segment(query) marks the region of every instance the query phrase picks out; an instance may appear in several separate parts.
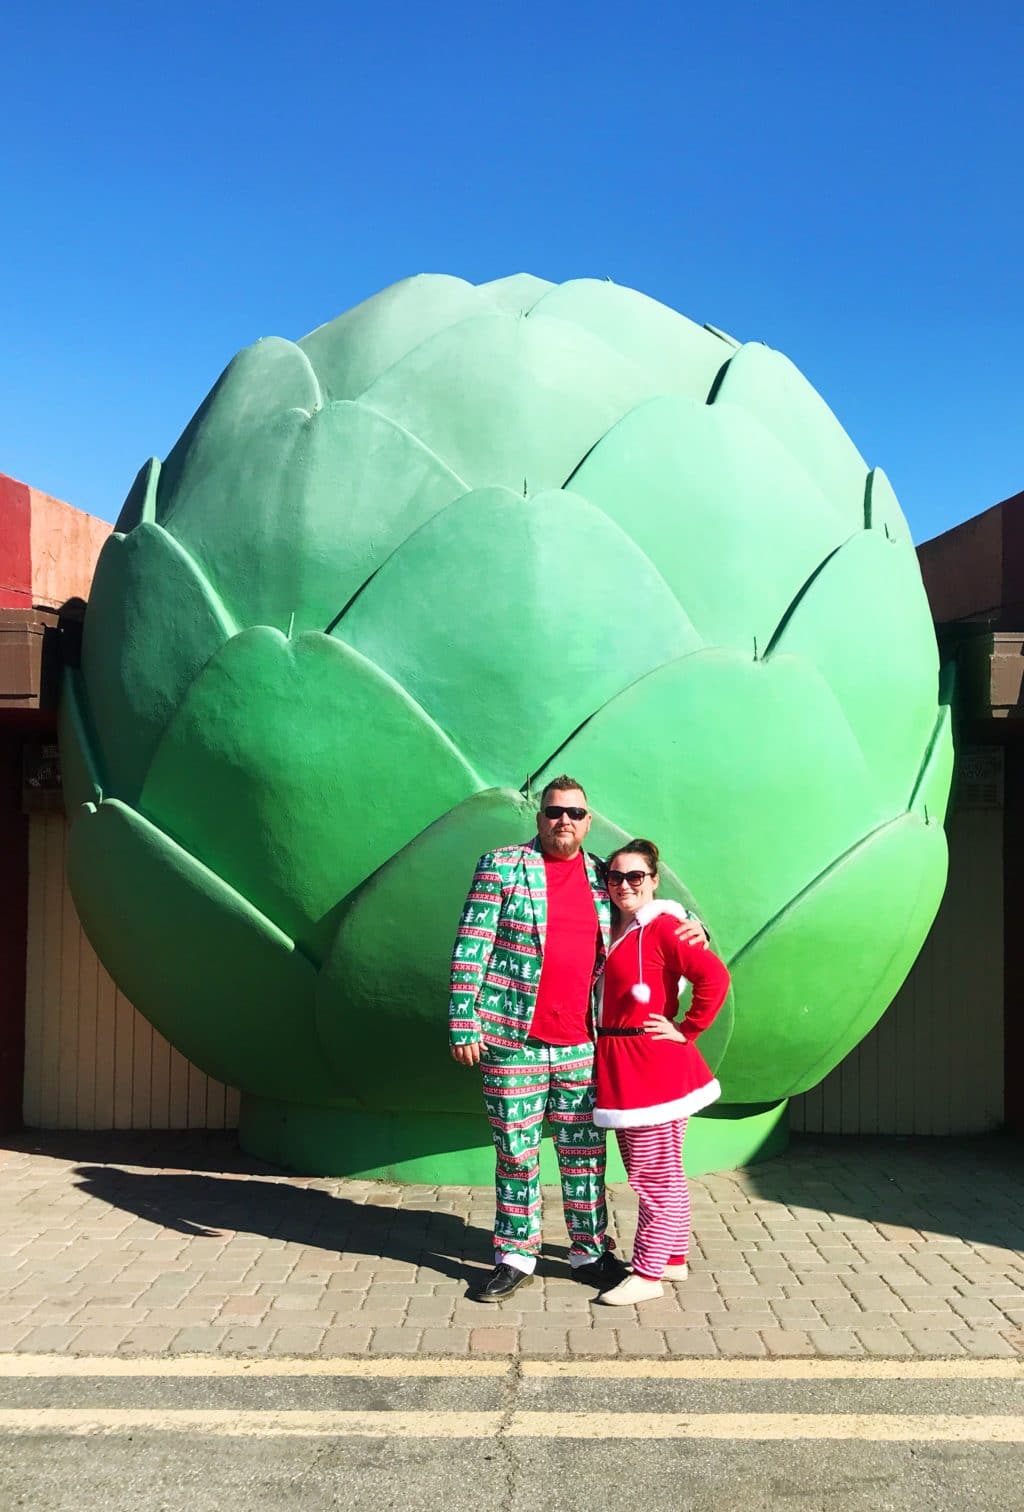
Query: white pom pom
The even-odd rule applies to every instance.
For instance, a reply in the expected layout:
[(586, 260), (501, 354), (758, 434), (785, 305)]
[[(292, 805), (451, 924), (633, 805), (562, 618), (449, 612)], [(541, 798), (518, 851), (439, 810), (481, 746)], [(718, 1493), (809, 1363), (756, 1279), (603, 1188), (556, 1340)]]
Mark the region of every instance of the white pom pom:
[(646, 983), (640, 982), (632, 986), (631, 993), (632, 997), (639, 1003), (648, 1003), (651, 998), (651, 988)]

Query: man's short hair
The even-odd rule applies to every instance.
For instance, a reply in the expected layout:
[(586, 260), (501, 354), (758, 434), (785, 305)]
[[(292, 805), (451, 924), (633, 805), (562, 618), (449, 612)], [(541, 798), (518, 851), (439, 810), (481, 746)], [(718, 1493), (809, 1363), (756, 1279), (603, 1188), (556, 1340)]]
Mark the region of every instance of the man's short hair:
[(567, 774), (561, 774), (548, 782), (545, 786), (541, 795), (539, 807), (542, 809), (547, 803), (550, 794), (554, 791), (578, 790), (587, 800), (587, 794), (581, 782), (574, 777)]

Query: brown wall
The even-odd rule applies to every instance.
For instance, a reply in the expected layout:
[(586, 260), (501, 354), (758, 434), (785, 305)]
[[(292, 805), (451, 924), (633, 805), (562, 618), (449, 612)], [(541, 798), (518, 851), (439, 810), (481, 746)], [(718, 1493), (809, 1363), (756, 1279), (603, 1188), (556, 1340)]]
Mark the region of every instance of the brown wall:
[(1024, 623), (1024, 493), (1015, 495), (918, 546), (917, 553), (934, 620), (940, 626), (974, 623), (992, 629), (1019, 630)]
[(24, 1047), (26, 964), (28, 822), (21, 810), (21, 770), (22, 734), (0, 727), (0, 914), (0, 1130), (20, 1128)]
[(1020, 922), (1024, 915), (1024, 747), (1018, 737), (1008, 741), (1005, 750), (1005, 813), (1003, 881), (1007, 924), (1004, 957), (1005, 1003), (1004, 1022), (1005, 1110), (1007, 1128), (1014, 1133), (1024, 1133), (1024, 986), (1024, 951), (1021, 944)]
[(33, 814), (29, 821), (29, 922), (24, 1010), (25, 1027), (24, 1122), (30, 1128), (101, 1129), (123, 1128), (206, 1129), (237, 1126), (239, 1094), (208, 1076), (186, 1060), (130, 1004), (101, 965), (84, 934), (71, 897), (66, 874), (67, 822), (61, 812)]
[(51, 612), (69, 600), (87, 597), (97, 557), (113, 527), (0, 473), (0, 681), (0, 1129), (20, 1127), (25, 1038), (26, 953), (29, 916), (29, 825), (22, 808), (22, 759), (26, 740), (55, 739), (55, 706), (59, 683), (59, 657), (43, 653), (57, 644), (57, 616)]
[[(990, 807), (954, 807), (947, 821), (950, 856), (949, 883), (933, 927), (905, 984), (871, 1033), (814, 1089), (791, 1100), (791, 1128), (811, 1133), (963, 1135), (997, 1131), (1004, 1124), (1004, 1002), (1010, 983), (1004, 985), (1003, 870), (1003, 810), (995, 803)], [(1016, 931), (1007, 933), (1007, 962), (1016, 948)]]

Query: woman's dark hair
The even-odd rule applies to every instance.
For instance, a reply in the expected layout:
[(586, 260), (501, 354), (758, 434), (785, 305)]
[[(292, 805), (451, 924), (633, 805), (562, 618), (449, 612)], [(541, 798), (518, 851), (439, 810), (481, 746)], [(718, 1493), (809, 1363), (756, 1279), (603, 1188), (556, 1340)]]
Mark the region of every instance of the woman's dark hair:
[(647, 859), (652, 875), (657, 875), (659, 871), (659, 851), (657, 846), (652, 840), (641, 838), (636, 838), (618, 847), (610, 854), (605, 863), (605, 870), (609, 868), (618, 856), (627, 853), (637, 853), (642, 855)]

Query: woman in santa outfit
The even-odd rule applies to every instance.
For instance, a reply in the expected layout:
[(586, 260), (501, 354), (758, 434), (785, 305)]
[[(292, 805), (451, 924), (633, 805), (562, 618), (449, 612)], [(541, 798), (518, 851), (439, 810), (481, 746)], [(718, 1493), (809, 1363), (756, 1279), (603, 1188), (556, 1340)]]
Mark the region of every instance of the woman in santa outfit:
[[(616, 914), (605, 968), (595, 1064), (596, 1090), (593, 1124), (615, 1130), (630, 1184), (640, 1201), (631, 1275), (597, 1299), (608, 1306), (632, 1304), (663, 1296), (662, 1279), (686, 1279), (691, 1206), (682, 1163), (682, 1144), (688, 1117), (718, 1099), (721, 1089), (693, 1041), (715, 1017), (729, 990), (729, 973), (723, 962), (702, 944), (685, 943), (676, 933), (680, 919), (689, 917), (678, 903), (654, 901), (658, 883), (658, 849), (650, 840), (636, 839), (610, 857), (605, 878)], [(675, 1024), (683, 978), (693, 984), (691, 1005), (680, 1025)]]

